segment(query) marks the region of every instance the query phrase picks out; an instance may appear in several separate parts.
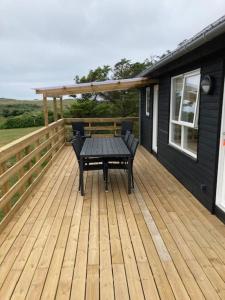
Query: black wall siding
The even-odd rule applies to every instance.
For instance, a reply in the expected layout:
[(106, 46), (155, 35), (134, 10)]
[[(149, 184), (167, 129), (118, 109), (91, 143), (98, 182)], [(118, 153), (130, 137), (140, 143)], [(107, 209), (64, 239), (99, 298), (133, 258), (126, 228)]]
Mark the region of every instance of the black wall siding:
[[(199, 199), (211, 212), (214, 208), (218, 158), (218, 151), (222, 98), (224, 78), (224, 68), (223, 57), (215, 56), (202, 59), (195, 63), (189, 64), (159, 78), (159, 103), (158, 108), (159, 112), (158, 121), (158, 160)], [(200, 68), (201, 68), (201, 76), (208, 74), (214, 78), (214, 90), (212, 95), (200, 95), (199, 120), (199, 129), (198, 156), (196, 160), (177, 149), (169, 145), (169, 130), (171, 77), (177, 75)], [(147, 124), (146, 120), (143, 120), (142, 135), (142, 145), (151, 151), (151, 138), (144, 133), (151, 126)], [(145, 103), (145, 96), (142, 92), (141, 104)], [(201, 185), (207, 185), (206, 191), (201, 191)], [(143, 114), (140, 115), (144, 118)]]

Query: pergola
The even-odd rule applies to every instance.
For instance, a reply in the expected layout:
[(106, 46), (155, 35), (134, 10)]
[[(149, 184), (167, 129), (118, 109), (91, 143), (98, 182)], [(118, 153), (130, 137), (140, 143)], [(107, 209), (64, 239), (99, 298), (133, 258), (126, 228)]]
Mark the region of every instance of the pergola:
[(122, 90), (135, 89), (143, 87), (152, 84), (157, 83), (157, 80), (143, 77), (126, 79), (116, 80), (111, 80), (96, 82), (84, 83), (71, 85), (50, 87), (35, 88), (36, 94), (43, 94), (43, 106), (44, 112), (45, 126), (48, 126), (48, 110), (47, 101), (49, 97), (53, 99), (53, 104), (54, 120), (57, 121), (57, 99), (61, 100), (60, 101), (60, 115), (63, 119), (63, 106), (62, 102), (63, 96), (88, 93), (105, 92), (117, 91)]

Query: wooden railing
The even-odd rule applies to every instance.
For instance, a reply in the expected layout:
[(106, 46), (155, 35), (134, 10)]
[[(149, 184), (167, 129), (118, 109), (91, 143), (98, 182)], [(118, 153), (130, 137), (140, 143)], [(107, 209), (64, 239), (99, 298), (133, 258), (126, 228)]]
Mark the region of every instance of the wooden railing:
[(72, 136), (72, 128), (71, 124), (74, 122), (86, 122), (85, 130), (93, 135), (104, 136), (109, 136), (119, 133), (121, 126), (121, 122), (124, 120), (131, 120), (134, 124), (134, 130), (138, 135), (138, 118), (68, 118), (66, 119), (61, 119), (51, 124), (25, 136), (7, 145), (0, 148), (0, 231), (5, 226), (12, 216), (18, 209), (26, 198), (34, 188), (37, 183), (45, 173), (64, 145), (66, 141), (70, 141)]
[(0, 149), (0, 221), (6, 217), (14, 213), (22, 203), (24, 199), (28, 196), (36, 184), (49, 167), (51, 163), (65, 143), (65, 133), (64, 120), (62, 119), (53, 123), (46, 127), (40, 129), (1, 148)]
[(72, 138), (72, 123), (77, 122), (84, 122), (86, 125), (85, 130), (87, 134), (91, 134), (93, 136), (112, 136), (119, 133), (121, 129), (121, 122), (125, 120), (129, 120), (133, 122), (134, 124), (134, 129), (137, 135), (138, 133), (138, 122), (139, 118), (137, 117), (128, 117), (124, 118), (120, 117), (122, 118), (65, 118), (64, 120), (65, 124), (66, 136), (66, 140), (67, 142), (71, 140)]

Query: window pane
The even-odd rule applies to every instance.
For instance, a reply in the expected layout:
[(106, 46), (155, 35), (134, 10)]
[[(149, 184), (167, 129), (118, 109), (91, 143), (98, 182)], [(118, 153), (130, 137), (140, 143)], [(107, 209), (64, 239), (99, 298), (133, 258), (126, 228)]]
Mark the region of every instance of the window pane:
[(180, 106), (182, 94), (183, 84), (183, 77), (180, 77), (173, 79), (173, 86), (174, 92), (172, 100), (172, 120), (178, 121), (179, 115)]
[(184, 97), (182, 102), (181, 117), (181, 121), (191, 123), (195, 122), (194, 121), (194, 117), (195, 109), (197, 101), (197, 95), (199, 87), (200, 79), (200, 75), (193, 75), (195, 76), (190, 76), (185, 79), (184, 90)]
[(171, 124), (171, 142), (179, 146), (181, 146), (181, 126), (176, 124)]
[(147, 87), (146, 90), (146, 115), (148, 116), (149, 115), (150, 107), (150, 87)]
[(196, 129), (191, 128), (184, 126), (184, 149), (185, 149), (197, 155), (197, 151), (198, 135), (198, 130)]

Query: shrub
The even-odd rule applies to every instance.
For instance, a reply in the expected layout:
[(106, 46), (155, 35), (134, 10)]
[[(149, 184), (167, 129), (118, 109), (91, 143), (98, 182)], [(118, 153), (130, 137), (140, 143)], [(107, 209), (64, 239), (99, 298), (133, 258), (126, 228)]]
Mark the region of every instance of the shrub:
[[(1, 127), (2, 128), (6, 129), (15, 128), (22, 128), (33, 127), (44, 126), (44, 117), (42, 112), (39, 112), (35, 113), (25, 113), (21, 115), (7, 118), (6, 120)], [(49, 123), (53, 122), (53, 114), (50, 110), (49, 115)]]
[(14, 104), (6, 104), (0, 105), (0, 116), (7, 117), (11, 117), (21, 115), (25, 113), (26, 112), (33, 112), (40, 111), (40, 107), (36, 104), (29, 104), (18, 103)]
[(75, 100), (75, 102), (71, 105), (70, 110), (71, 115), (74, 117), (92, 117), (94, 114), (94, 110), (97, 103), (96, 101), (88, 100)]
[(137, 96), (129, 98), (125, 96), (122, 98), (114, 101), (100, 100), (102, 101), (97, 100), (83, 99), (76, 100), (67, 109), (64, 113), (64, 117), (72, 117), (76, 118), (83, 117), (119, 117), (134, 116), (138, 116), (138, 112), (139, 104)]

